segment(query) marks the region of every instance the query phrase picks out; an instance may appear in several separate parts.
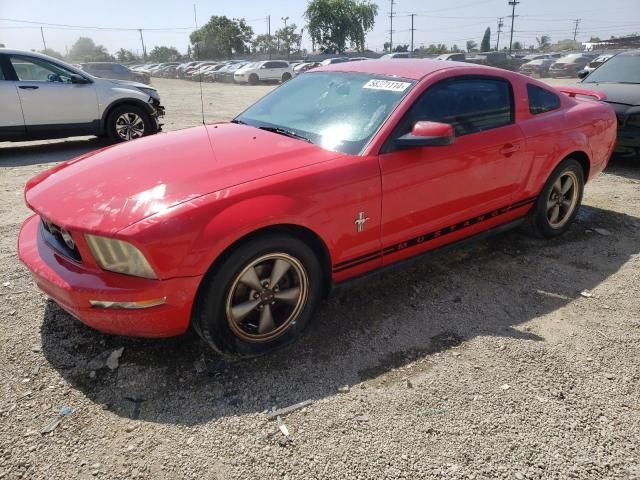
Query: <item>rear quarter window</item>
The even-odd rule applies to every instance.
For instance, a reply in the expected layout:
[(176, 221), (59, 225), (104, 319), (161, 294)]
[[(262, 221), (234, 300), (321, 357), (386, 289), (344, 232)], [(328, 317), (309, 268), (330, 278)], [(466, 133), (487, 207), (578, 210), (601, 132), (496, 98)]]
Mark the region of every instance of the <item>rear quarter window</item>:
[(560, 108), (560, 100), (558, 95), (543, 88), (531, 84), (527, 84), (527, 91), (529, 102), (529, 110), (531, 114), (535, 115), (555, 110)]

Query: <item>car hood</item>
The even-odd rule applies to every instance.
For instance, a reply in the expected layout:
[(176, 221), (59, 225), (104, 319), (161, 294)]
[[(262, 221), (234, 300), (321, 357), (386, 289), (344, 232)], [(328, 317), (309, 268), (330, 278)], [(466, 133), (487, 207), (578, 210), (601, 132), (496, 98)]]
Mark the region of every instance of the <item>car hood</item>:
[(148, 137), (96, 151), (59, 165), (30, 180), (25, 189), (25, 199), (30, 208), (55, 223), (70, 229), (108, 234), (113, 234), (145, 218), (195, 198), (243, 183), (313, 164), (330, 160), (344, 154), (326, 150), (306, 142), (247, 126), (229, 123), (223, 123), (197, 127)]
[(587, 88), (597, 90), (605, 93), (607, 97), (606, 101), (608, 102), (622, 104), (632, 106), (636, 106), (640, 105), (640, 84), (603, 83), (587, 82), (581, 82), (579, 85), (583, 88)]
[[(141, 88), (149, 89), (154, 87), (151, 87), (142, 83), (133, 81), (114, 79), (106, 79), (106, 78), (103, 80), (107, 80), (110, 82), (118, 85), (122, 85), (130, 87)], [(133, 72), (134, 74), (137, 72)], [(138, 74), (141, 75), (143, 74)]]

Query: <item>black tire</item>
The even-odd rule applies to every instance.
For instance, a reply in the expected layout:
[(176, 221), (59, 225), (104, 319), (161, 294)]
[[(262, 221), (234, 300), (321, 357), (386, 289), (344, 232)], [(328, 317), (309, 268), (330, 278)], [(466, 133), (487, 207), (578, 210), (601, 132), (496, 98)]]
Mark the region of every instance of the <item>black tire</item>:
[[(242, 244), (217, 265), (205, 276), (195, 301), (192, 316), (192, 324), (195, 330), (206, 343), (219, 353), (226, 356), (249, 357), (263, 354), (288, 344), (300, 335), (309, 322), (318, 303), (322, 297), (322, 267), (313, 250), (302, 241), (289, 236), (274, 234), (266, 234)], [(259, 334), (254, 321), (262, 312), (263, 305), (251, 309), (252, 313), (246, 316), (247, 327), (239, 327), (245, 320), (237, 322), (231, 317), (234, 295), (240, 287), (252, 293), (248, 293), (248, 301), (261, 301), (262, 296), (256, 300), (258, 293), (238, 280), (253, 263), (268, 256), (282, 254), (296, 260), (298, 265), (306, 275), (306, 286), (304, 300), (300, 296), (294, 311), (296, 316), (288, 316), (288, 323), (282, 322), (278, 327), (278, 304), (268, 308), (273, 308), (275, 329), (272, 338), (255, 339)], [(281, 276), (284, 281), (290, 281), (285, 275), (297, 275), (297, 271)], [(253, 333), (247, 333), (248, 328), (254, 328)], [(270, 286), (277, 292), (278, 282), (275, 286)], [(294, 308), (283, 303), (285, 309)], [(245, 337), (255, 334), (254, 339)], [(299, 286), (299, 292), (304, 290)], [(302, 281), (297, 285), (304, 285)]]
[(255, 74), (251, 74), (248, 79), (248, 83), (251, 85), (256, 85), (259, 81), (259, 77), (254, 73)]
[(292, 78), (292, 75), (290, 73), (286, 72), (282, 75), (281, 82), (284, 83)]
[[(128, 140), (120, 135), (116, 127), (122, 116), (129, 115), (131, 119), (136, 117), (141, 119), (143, 127), (140, 137), (154, 134), (158, 132), (157, 122), (151, 116), (147, 111), (140, 107), (130, 104), (125, 104), (116, 107), (111, 111), (107, 119), (106, 126), (106, 132), (110, 139), (115, 142), (123, 142)], [(135, 138), (129, 138), (131, 139), (140, 138), (136, 135)]]
[[(543, 238), (552, 238), (561, 235), (567, 231), (570, 227), (578, 213), (582, 200), (584, 188), (584, 171), (580, 163), (574, 159), (568, 158), (559, 164), (549, 177), (537, 200), (533, 211), (529, 219), (525, 229), (537, 236)], [(559, 180), (567, 177), (571, 177), (576, 189), (575, 194), (575, 202), (571, 208), (567, 208), (570, 212), (565, 213), (561, 224), (554, 225), (549, 217), (550, 213), (548, 202), (552, 202), (555, 200), (550, 198), (554, 193), (554, 185)], [(574, 193), (572, 192), (571, 196), (573, 200)], [(560, 197), (556, 200), (560, 202)]]

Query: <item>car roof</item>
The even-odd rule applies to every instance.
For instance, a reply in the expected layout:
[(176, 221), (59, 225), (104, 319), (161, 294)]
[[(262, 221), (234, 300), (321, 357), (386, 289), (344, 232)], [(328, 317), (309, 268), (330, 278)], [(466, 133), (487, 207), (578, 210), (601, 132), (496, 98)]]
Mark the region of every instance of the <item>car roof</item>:
[[(313, 70), (316, 72), (328, 71), (345, 72), (366, 73), (376, 75), (407, 78), (405, 79), (419, 80), (428, 75), (437, 71), (451, 68), (470, 67), (469, 63), (450, 61), (445, 62), (428, 59), (407, 59), (402, 61), (378, 59), (373, 61), (363, 62), (351, 62), (337, 63), (319, 67)], [(493, 71), (492, 67), (478, 66)]]

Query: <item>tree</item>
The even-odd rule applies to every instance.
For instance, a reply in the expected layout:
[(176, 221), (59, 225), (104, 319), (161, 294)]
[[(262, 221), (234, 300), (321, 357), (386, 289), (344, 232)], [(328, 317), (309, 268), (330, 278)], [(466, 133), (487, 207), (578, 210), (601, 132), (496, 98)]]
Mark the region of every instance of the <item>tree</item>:
[(512, 46), (512, 50), (522, 50), (523, 48), (522, 44), (518, 41), (515, 41)]
[(114, 57), (110, 55), (105, 47), (101, 45), (96, 45), (92, 39), (87, 37), (80, 37), (72, 46), (69, 52), (68, 59), (82, 62), (101, 61), (113, 61)]
[(600, 37), (595, 36), (591, 36), (589, 42), (594, 43), (598, 43), (602, 41), (600, 38)]
[(457, 53), (462, 51), (461, 50), (458, 46), (457, 44), (453, 44), (450, 51), (453, 53)]
[(405, 44), (406, 45), (397, 45), (395, 46), (393, 51), (396, 52), (408, 52), (409, 50), (409, 45)]
[(156, 46), (149, 54), (149, 59), (154, 62), (165, 62), (176, 61), (181, 56), (179, 52), (174, 47)]
[(538, 49), (539, 49), (543, 51), (548, 49), (551, 45), (551, 40), (550, 36), (546, 35), (542, 35), (541, 37), (536, 37), (536, 41), (538, 45)]
[(117, 51), (115, 56), (117, 61), (123, 63), (134, 62), (139, 60), (139, 57), (132, 52), (131, 50), (127, 50), (123, 48), (121, 48), (121, 49)]
[(275, 47), (273, 37), (266, 34), (263, 34), (256, 36), (252, 43), (252, 49), (253, 53), (265, 54), (271, 51), (275, 51)]
[(65, 57), (61, 53), (55, 50), (50, 48), (46, 48), (46, 49), (40, 51), (42, 54), (62, 60)]
[(278, 47), (278, 53), (288, 56), (292, 53), (299, 51), (302, 38), (301, 34), (296, 33), (297, 28), (296, 24), (291, 24), (280, 29), (275, 32), (275, 37)]
[(491, 50), (490, 42), (491, 38), (491, 31), (490, 27), (487, 27), (484, 33), (483, 37), (481, 41), (481, 51), (483, 52), (487, 52)]
[(248, 25), (244, 19), (230, 19), (225, 16), (212, 16), (207, 24), (191, 33), (190, 40), (194, 47), (194, 58), (201, 59), (229, 58), (236, 54), (242, 55), (250, 52), (250, 45), (253, 35), (253, 29)]
[(477, 44), (476, 42), (472, 40), (468, 40), (466, 43), (466, 46), (467, 52), (471, 52), (477, 49)]
[(308, 31), (314, 45), (318, 45), (321, 51), (328, 53), (340, 53), (344, 52), (348, 43), (359, 51), (364, 52), (366, 33), (373, 29), (378, 9), (376, 5), (367, 0), (311, 0), (304, 14), (307, 24)]

